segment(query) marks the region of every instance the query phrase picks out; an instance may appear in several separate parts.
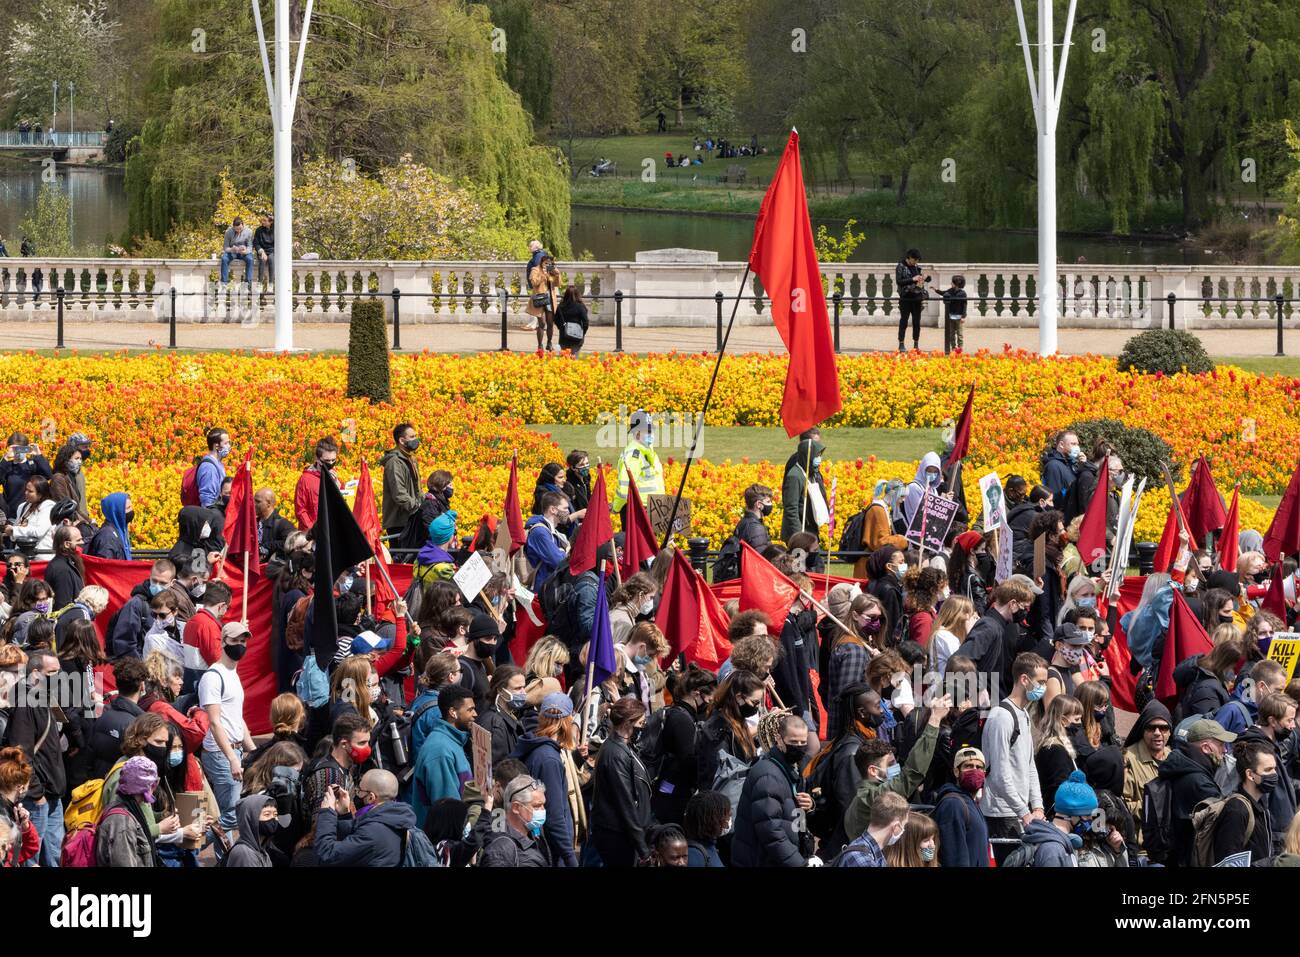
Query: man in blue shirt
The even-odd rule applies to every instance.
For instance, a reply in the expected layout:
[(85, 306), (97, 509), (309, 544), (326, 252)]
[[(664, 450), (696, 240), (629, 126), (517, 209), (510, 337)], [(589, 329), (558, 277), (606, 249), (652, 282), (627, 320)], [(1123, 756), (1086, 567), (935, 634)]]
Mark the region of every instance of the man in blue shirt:
[(883, 793), (873, 802), (868, 828), (846, 847), (835, 862), (835, 867), (888, 867), (882, 849), (897, 842), (905, 831), (909, 809), (907, 801), (902, 795), (888, 791)]
[(205, 508), (213, 506), (221, 497), (223, 484), (226, 478), (223, 460), (230, 454), (231, 444), (228, 432), (220, 428), (212, 428), (206, 435), (208, 453), (201, 459), (197, 468), (196, 477), (200, 505)]

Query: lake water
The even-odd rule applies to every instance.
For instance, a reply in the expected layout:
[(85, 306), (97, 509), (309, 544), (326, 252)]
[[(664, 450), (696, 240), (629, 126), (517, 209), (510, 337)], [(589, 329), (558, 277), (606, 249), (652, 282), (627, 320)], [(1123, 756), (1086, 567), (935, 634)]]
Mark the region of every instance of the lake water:
[[(744, 261), (752, 243), (753, 218), (573, 207), (570, 237), (576, 254), (588, 249), (597, 260), (633, 261), (638, 250), (678, 247), (717, 251), (722, 261)], [(1037, 260), (1036, 235), (1029, 233), (940, 228), (867, 225), (855, 227), (867, 237), (853, 257), (860, 262), (894, 262), (905, 248), (916, 246), (930, 262), (1031, 263)], [(59, 167), (59, 182), (71, 188), (74, 243), (101, 245), (107, 240), (118, 241), (127, 226), (127, 201), (122, 171)], [(1176, 244), (1063, 236), (1058, 239), (1059, 260), (1072, 263), (1082, 256), (1090, 263), (1125, 264), (1159, 263), (1192, 264), (1223, 261), (1220, 257)], [(0, 161), (0, 233), (16, 255), (18, 225), (34, 206), (41, 184), (41, 166), (14, 160)], [(837, 233), (842, 223), (828, 221), (827, 225)]]

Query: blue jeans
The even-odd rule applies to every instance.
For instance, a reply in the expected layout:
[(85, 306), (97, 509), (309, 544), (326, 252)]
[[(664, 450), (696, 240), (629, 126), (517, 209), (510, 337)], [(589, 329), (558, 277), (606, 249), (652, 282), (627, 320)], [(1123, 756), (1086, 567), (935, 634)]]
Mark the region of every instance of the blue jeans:
[(158, 844), (158, 851), (164, 867), (183, 868), (199, 867), (197, 850), (183, 848), (178, 845)]
[[(222, 752), (203, 749), (200, 752), (200, 763), (220, 809), (219, 823), (234, 842), (233, 831), (237, 824), (236, 811), (242, 788), (241, 782), (234, 780), (229, 763)], [(242, 761), (242, 751), (238, 748), (233, 749), (237, 759)]]
[(220, 265), (220, 280), (223, 285), (228, 282), (231, 261), (242, 260), (245, 265), (245, 274), (244, 281), (251, 284), (254, 270), (254, 261), (251, 252), (241, 255), (224, 252), (221, 258)]
[(61, 849), (65, 831), (61, 798), (50, 803), (48, 796), (46, 802), (39, 804), (31, 800), (25, 800), (21, 803), (28, 810), (33, 824), (41, 838), (41, 846), (38, 854), (26, 862), (26, 866), (60, 867)]

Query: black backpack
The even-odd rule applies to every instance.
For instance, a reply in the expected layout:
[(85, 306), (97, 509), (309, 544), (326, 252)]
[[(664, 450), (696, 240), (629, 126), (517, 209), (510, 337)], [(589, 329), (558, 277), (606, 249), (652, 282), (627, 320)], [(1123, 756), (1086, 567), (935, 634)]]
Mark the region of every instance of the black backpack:
[(849, 518), (846, 523), (839, 544), (839, 550), (844, 551), (860, 551), (862, 546), (867, 509), (863, 509)]
[(646, 769), (652, 786), (656, 786), (661, 775), (665, 756), (662, 746), (662, 737), (668, 708), (660, 708), (647, 719), (637, 743), (637, 750)]
[[(998, 707), (1006, 710), (1012, 716), (1013, 727), (1008, 744), (1009, 749), (1014, 747), (1021, 733), (1017, 714), (1014, 708), (1004, 699), (999, 702)], [(982, 740), (982, 733), (981, 735), (981, 749), (987, 753), (987, 748)], [(987, 722), (984, 727), (987, 728)]]
[(725, 540), (715, 561), (712, 568), (712, 580), (714, 584), (735, 579), (740, 577), (740, 542), (733, 534)]
[(576, 578), (570, 573), (567, 561), (558, 567), (542, 586), (541, 593), (542, 610), (546, 618), (547, 633), (557, 637), (570, 647), (575, 644), (578, 630), (573, 598), (574, 597)]
[(1142, 798), (1142, 843), (1152, 863), (1166, 864), (1171, 856), (1173, 849), (1173, 787), (1170, 781), (1156, 776), (1144, 786)]

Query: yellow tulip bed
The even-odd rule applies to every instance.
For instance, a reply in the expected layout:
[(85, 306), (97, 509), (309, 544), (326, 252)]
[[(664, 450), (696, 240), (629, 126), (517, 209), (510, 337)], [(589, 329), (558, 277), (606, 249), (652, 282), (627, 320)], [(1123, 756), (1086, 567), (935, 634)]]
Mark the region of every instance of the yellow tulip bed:
[[(231, 473), (250, 444), (254, 450), (255, 484), (274, 488), (289, 516), (294, 485), (318, 437), (333, 434), (344, 442), (340, 473), (352, 479), (361, 454), (370, 461), (379, 493), (378, 459), (398, 422), (412, 422), (424, 439), (417, 456), (423, 474), (440, 467), (453, 472), (462, 534), (483, 514), (500, 512), (512, 451), (520, 454), (521, 496), (526, 508), (538, 468), (566, 452), (524, 426), (528, 423), (591, 423), (621, 407), (690, 414), (701, 406), (714, 357), (698, 354), (557, 356), (511, 353), (393, 355), (393, 403), (374, 405), (344, 397), (346, 357), (239, 353), (171, 354), (160, 351), (141, 355), (0, 355), (0, 380), (6, 385), (5, 430), (26, 430), (51, 459), (60, 441), (75, 430), (91, 435), (95, 451), (85, 470), (92, 504), (113, 490), (131, 493), (137, 518), (132, 537), (138, 547), (169, 547), (174, 541), (181, 475), (203, 449), (203, 430), (218, 424), (232, 433)], [(1148, 376), (1118, 372), (1113, 359), (1096, 356), (1045, 359), (1009, 351), (956, 356), (872, 354), (839, 359), (844, 408), (827, 426), (941, 427), (958, 417), (972, 381), (977, 384), (971, 452), (964, 474), (968, 502), (978, 509), (978, 478), (990, 469), (1037, 480), (1039, 455), (1050, 432), (1075, 419), (1106, 416), (1149, 429), (1170, 443), (1181, 462), (1207, 453), (1226, 497), (1237, 480), (1247, 492), (1280, 493), (1300, 455), (1300, 379), (1256, 375), (1226, 366), (1209, 375)], [(718, 426), (778, 425), (786, 356), (748, 353), (724, 360), (707, 424)], [(756, 481), (780, 489), (782, 462), (702, 462), (692, 470), (686, 493), (693, 501), (693, 531), (719, 546), (739, 518), (743, 488)], [(828, 485), (837, 478), (837, 525), (866, 504), (877, 479), (912, 479), (916, 463), (877, 461), (869, 449), (845, 449), (832, 442), (822, 466)], [(1156, 486), (1143, 499), (1135, 539), (1158, 539), (1169, 505), (1167, 491)], [(1240, 527), (1264, 529), (1271, 517), (1268, 509), (1243, 499)], [(665, 484), (675, 492), (682, 463), (668, 461)], [(779, 529), (780, 504), (769, 521), (774, 533)]]

